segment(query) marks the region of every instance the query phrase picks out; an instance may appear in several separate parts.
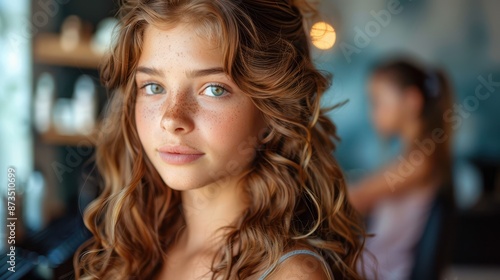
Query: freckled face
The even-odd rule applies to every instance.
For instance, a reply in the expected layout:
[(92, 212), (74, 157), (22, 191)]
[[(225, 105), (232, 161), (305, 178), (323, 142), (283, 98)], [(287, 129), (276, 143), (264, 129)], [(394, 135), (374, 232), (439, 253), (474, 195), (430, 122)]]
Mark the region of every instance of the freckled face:
[(135, 115), (138, 134), (146, 154), (166, 184), (173, 189), (184, 190), (206, 186), (237, 176), (248, 167), (254, 157), (256, 140), (264, 125), (261, 114), (251, 101), (222, 70), (223, 57), (221, 51), (210, 42), (196, 35), (189, 26), (179, 25), (174, 28), (164, 29), (148, 26), (145, 31), (143, 48), (136, 73), (137, 96), (135, 110)]

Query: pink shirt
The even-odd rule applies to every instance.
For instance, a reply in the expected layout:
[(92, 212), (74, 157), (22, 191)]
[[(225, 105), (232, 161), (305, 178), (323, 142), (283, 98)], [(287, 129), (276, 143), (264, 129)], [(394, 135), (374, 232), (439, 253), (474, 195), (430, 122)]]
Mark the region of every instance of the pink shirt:
[(374, 273), (378, 275), (378, 279), (389, 280), (402, 280), (409, 279), (413, 266), (414, 261), (415, 247), (420, 239), (427, 221), (432, 202), (435, 196), (435, 188), (429, 187), (424, 188), (416, 188), (409, 190), (403, 194), (390, 197), (378, 203), (374, 209), (371, 222), (368, 228), (368, 233), (372, 233), (376, 236), (367, 238), (366, 243), (366, 249), (376, 257), (376, 262), (365, 251), (363, 255), (364, 266), (367, 273), (367, 279), (375, 279)]

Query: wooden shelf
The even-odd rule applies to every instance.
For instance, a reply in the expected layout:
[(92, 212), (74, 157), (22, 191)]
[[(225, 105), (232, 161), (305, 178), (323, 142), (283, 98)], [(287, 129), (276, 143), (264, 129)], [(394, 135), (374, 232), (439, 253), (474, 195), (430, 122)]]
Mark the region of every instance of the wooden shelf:
[(81, 146), (92, 146), (95, 144), (96, 132), (88, 135), (77, 134), (69, 135), (61, 134), (52, 128), (49, 130), (41, 134), (42, 140), (46, 143), (58, 145)]
[(75, 67), (84, 68), (97, 69), (103, 56), (93, 51), (91, 47), (90, 40), (84, 41), (75, 47), (75, 49), (68, 51), (63, 50), (60, 43), (60, 36), (56, 34), (47, 33), (45, 34), (41, 34), (36, 37), (34, 41), (34, 60), (39, 63), (43, 63), (51, 65), (55, 65)]

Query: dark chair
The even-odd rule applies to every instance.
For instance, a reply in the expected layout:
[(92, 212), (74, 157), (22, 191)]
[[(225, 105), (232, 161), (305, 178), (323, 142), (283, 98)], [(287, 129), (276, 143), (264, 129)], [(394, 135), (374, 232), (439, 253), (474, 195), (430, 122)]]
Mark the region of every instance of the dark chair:
[(415, 249), (415, 255), (414, 264), (410, 278), (412, 280), (440, 280), (444, 269), (449, 261), (452, 241), (453, 231), (455, 224), (455, 211), (453, 191), (452, 186), (443, 186), (437, 193), (430, 210), (429, 216), (422, 235)]

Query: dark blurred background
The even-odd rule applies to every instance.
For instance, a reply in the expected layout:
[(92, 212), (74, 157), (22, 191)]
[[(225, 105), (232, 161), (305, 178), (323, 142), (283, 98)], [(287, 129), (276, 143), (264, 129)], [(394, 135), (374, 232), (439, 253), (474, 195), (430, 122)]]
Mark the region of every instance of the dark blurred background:
[[(115, 23), (112, 19), (117, 10), (117, 0), (54, 0), (14, 1), (0, 0), (0, 183), (1, 196), (0, 217), (7, 225), (15, 217), (16, 273), (8, 272), (11, 233), (8, 227), (0, 226), (1, 244), (0, 279), (73, 279), (71, 257), (78, 245), (90, 236), (81, 223), (81, 211), (97, 192), (92, 163), (88, 161), (93, 151), (92, 141), (99, 115), (106, 103), (107, 94), (99, 84), (98, 66), (111, 38), (111, 30)], [(500, 279), (500, 144), (500, 32), (500, 1), (434, 0), (407, 1), (384, 0), (360, 1), (323, 0), (320, 4), (323, 20), (334, 27), (336, 38), (332, 47), (314, 48), (313, 53), (318, 67), (334, 74), (333, 85), (323, 101), (326, 106), (348, 100), (347, 104), (333, 111), (330, 115), (337, 125), (341, 139), (336, 155), (350, 182), (362, 178), (395, 155), (400, 143), (383, 141), (377, 137), (370, 120), (370, 108), (366, 90), (366, 84), (371, 66), (381, 59), (403, 54), (412, 56), (429, 65), (446, 69), (453, 86), (455, 108), (462, 108), (454, 123), (454, 185), (457, 219), (450, 236), (453, 245), (445, 275), (446, 279)], [(7, 208), (9, 167), (15, 168), (15, 211), (11, 214)], [(485, 80), (494, 80), (487, 89), (491, 93), (486, 100), (475, 99), (476, 89)]]

